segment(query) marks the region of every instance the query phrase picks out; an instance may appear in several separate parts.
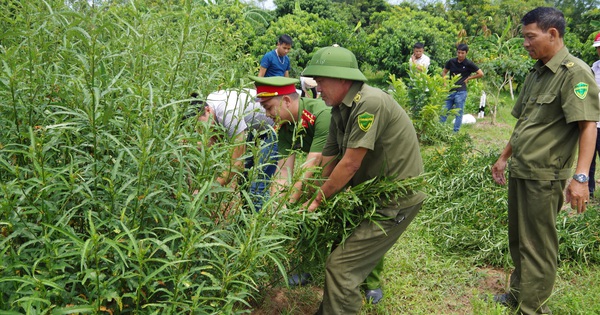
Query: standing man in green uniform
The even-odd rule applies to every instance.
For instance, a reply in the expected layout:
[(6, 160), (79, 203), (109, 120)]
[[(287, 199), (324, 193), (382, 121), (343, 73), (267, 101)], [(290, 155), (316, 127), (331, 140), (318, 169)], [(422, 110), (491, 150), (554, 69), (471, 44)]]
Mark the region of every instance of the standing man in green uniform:
[[(508, 188), (508, 216), (509, 248), (515, 268), (510, 276), (510, 292), (494, 296), (495, 301), (518, 309), (519, 314), (552, 314), (547, 304), (552, 292), (557, 272), (558, 240), (556, 225), (556, 217), (564, 202), (563, 194), (567, 179), (571, 176), (573, 162), (577, 156), (575, 174), (566, 189), (566, 201), (579, 213), (584, 213), (589, 196), (587, 178), (596, 138), (596, 122), (600, 117), (598, 90), (589, 67), (582, 61), (572, 56), (564, 45), (565, 21), (563, 14), (557, 8), (539, 7), (524, 15), (521, 21), (525, 48), (536, 63), (525, 80), (522, 90), (511, 114), (518, 119), (509, 142), (492, 168), (493, 179), (499, 184), (506, 185), (505, 170), (510, 157)], [(575, 149), (579, 143), (577, 155)]]
[[(290, 202), (296, 202), (302, 194), (303, 187), (306, 181), (312, 178), (316, 167), (321, 166), (322, 156), (321, 152), (327, 138), (331, 116), (331, 109), (321, 99), (301, 98), (296, 90), (295, 85), (300, 80), (278, 76), (266, 78), (251, 76), (255, 83), (257, 90), (257, 101), (261, 103), (268, 117), (274, 120), (278, 132), (278, 147), (279, 153), (282, 157), (279, 161), (275, 180), (271, 187), (273, 195), (281, 193), (288, 188), (293, 187), (288, 197)], [(304, 171), (301, 179), (292, 183), (297, 149), (307, 153), (306, 161), (302, 166)]]
[[(418, 176), (424, 171), (416, 132), (407, 114), (389, 94), (365, 84), (366, 78), (359, 69), (354, 53), (337, 45), (318, 50), (302, 74), (314, 77), (318, 84), (317, 88), (326, 104), (332, 107), (332, 118), (327, 142), (323, 150), (323, 175), (327, 177), (312, 203), (306, 205), (308, 211), (315, 211), (323, 201), (348, 186), (355, 186), (373, 178), (397, 180)], [(407, 196), (379, 204), (376, 212), (389, 219), (376, 222), (365, 219), (354, 229), (344, 243), (334, 249), (327, 259), (326, 266), (324, 296), (318, 314), (358, 314), (362, 305), (360, 286), (366, 278), (409, 225), (420, 209), (426, 194), (420, 192), (414, 192)], [(339, 211), (360, 211), (360, 209), (339, 209)]]

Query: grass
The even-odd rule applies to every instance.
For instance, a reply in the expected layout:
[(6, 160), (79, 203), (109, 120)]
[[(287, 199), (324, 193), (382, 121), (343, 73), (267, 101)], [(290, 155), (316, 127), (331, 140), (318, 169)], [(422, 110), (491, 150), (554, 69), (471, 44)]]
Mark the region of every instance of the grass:
[[(484, 315), (511, 314), (508, 310), (485, 299), (493, 294), (506, 292), (511, 269), (510, 265), (501, 268), (483, 265), (471, 256), (442, 252), (438, 244), (443, 241), (431, 234), (424, 224), (425, 213), (421, 213), (409, 228), (387, 255), (384, 276), (384, 299), (377, 305), (365, 304), (360, 313), (364, 315), (403, 314), (479, 314)], [(555, 314), (600, 314), (600, 306), (597, 302), (600, 285), (600, 266), (570, 261), (560, 261), (557, 281), (549, 305)], [(474, 141), (477, 150), (484, 151), (495, 150), (499, 152), (506, 144), (512, 130), (515, 120), (510, 114), (511, 106), (504, 106), (499, 108), (496, 125), (492, 125), (490, 116), (480, 120), (474, 125), (464, 125), (461, 133), (469, 134)], [(276, 312), (273, 306), (273, 300), (292, 300), (298, 296), (303, 300), (318, 303), (321, 294), (322, 280), (318, 275), (315, 282), (307, 288), (285, 289), (273, 289), (266, 295), (262, 306), (254, 310), (252, 314), (312, 314), (317, 306), (309, 303), (299, 306), (297, 302), (291, 303), (289, 309), (278, 302)], [(589, 211), (599, 211), (598, 204), (591, 204)], [(423, 147), (424, 153), (435, 148)], [(509, 97), (506, 103), (512, 103)], [(422, 211), (427, 211), (426, 205)]]

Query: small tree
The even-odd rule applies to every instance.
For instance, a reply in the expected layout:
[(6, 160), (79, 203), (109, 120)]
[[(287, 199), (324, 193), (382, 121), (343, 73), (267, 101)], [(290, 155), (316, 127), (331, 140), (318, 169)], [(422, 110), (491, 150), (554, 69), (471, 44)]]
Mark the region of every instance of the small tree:
[(452, 86), (444, 84), (444, 79), (441, 75), (437, 74), (430, 76), (425, 72), (414, 70), (409, 71), (408, 85), (404, 83), (401, 79), (397, 79), (393, 74), (389, 76), (390, 84), (393, 89), (393, 95), (396, 100), (407, 112), (411, 117), (421, 143), (432, 144), (442, 140), (446, 139), (448, 134), (440, 128), (439, 119), (443, 104)]
[(491, 123), (495, 125), (497, 109), (499, 101), (499, 95), (508, 84), (512, 100), (514, 99), (513, 82), (516, 77), (520, 78), (525, 76), (532, 65), (533, 60), (526, 55), (522, 47), (522, 39), (512, 37), (510, 25), (508, 22), (501, 36), (494, 33), (490, 39), (486, 40), (489, 54), (484, 60), (481, 67), (485, 69), (484, 83), (486, 81), (487, 89), (494, 93), (489, 93), (492, 99), (492, 108), (490, 112), (492, 119)]

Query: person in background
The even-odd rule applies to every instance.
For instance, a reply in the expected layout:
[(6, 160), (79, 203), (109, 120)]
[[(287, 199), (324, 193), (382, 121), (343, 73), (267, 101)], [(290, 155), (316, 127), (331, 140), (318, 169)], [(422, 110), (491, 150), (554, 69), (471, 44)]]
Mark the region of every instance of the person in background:
[[(265, 113), (263, 108), (255, 102), (255, 91), (248, 89), (232, 89), (217, 91), (209, 94), (203, 103), (197, 116), (199, 121), (212, 125), (222, 126), (226, 131), (227, 136), (231, 139), (235, 146), (232, 152), (230, 168), (222, 173), (217, 179), (218, 183), (223, 186), (230, 184), (236, 174), (249, 169), (256, 165), (259, 169), (249, 187), (249, 192), (252, 197), (255, 211), (259, 211), (264, 201), (269, 195), (268, 187), (272, 176), (275, 172), (278, 155), (277, 150), (276, 135), (273, 128), (274, 122)], [(242, 159), (248, 143), (256, 143), (260, 148), (258, 156), (249, 157), (245, 160)], [(211, 141), (211, 144), (218, 140), (215, 136)]]
[[(492, 176), (495, 182), (501, 185), (508, 184), (508, 228), (509, 248), (514, 267), (510, 280), (509, 293), (494, 295), (494, 301), (516, 309), (518, 314), (552, 314), (547, 304), (552, 295), (557, 272), (558, 248), (558, 235), (556, 227), (557, 216), (565, 200), (579, 213), (584, 212), (589, 198), (588, 177), (597, 132), (596, 123), (600, 116), (599, 91), (589, 66), (569, 53), (563, 42), (566, 22), (562, 12), (552, 7), (539, 7), (525, 14), (521, 20), (525, 49), (536, 62), (523, 83), (521, 92), (511, 113), (518, 119), (508, 143), (492, 168)], [(567, 186), (567, 179), (572, 176), (574, 159), (577, 159), (575, 174)], [(510, 157), (509, 176), (508, 182), (504, 174)]]
[(308, 96), (308, 90), (310, 90), (312, 95), (312, 98), (317, 98), (318, 94), (316, 88), (317, 85), (313, 78), (301, 76), (300, 78), (301, 90), (302, 90), (301, 97), (305, 97)]
[[(319, 49), (314, 55), (302, 74), (314, 78), (323, 101), (332, 108), (330, 130), (322, 155), (323, 177), (327, 178), (311, 203), (304, 205), (307, 211), (316, 211), (322, 202), (341, 190), (376, 178), (380, 180), (399, 180), (419, 176), (424, 170), (417, 136), (411, 121), (404, 109), (386, 92), (366, 84), (367, 79), (359, 69), (355, 55), (350, 51), (336, 45)], [(376, 206), (377, 213), (387, 219), (375, 221), (365, 219), (353, 229), (343, 244), (335, 247), (327, 258), (323, 299), (317, 314), (358, 314), (362, 305), (361, 287), (368, 275), (378, 266), (383, 267), (383, 258), (418, 213), (425, 198), (424, 192), (412, 191), (409, 195), (391, 200), (382, 200)], [(383, 297), (381, 288), (374, 290), (367, 288), (365, 294), (368, 301), (375, 302)], [(354, 209), (339, 209), (339, 211), (362, 211)]]
[(279, 37), (275, 49), (268, 52), (264, 55), (260, 62), (260, 67), (258, 77), (265, 77), (280, 76), (289, 77), (289, 72), (291, 69), (290, 58), (287, 56), (292, 47), (293, 42), (290, 36), (284, 34)]
[(413, 53), (411, 56), (409, 63), (410, 67), (413, 68), (418, 69), (416, 70), (427, 72), (428, 68), (430, 64), (430, 58), (426, 55), (424, 53), (424, 44), (419, 42), (417, 42), (413, 47)]
[[(457, 87), (452, 88), (449, 95), (446, 100), (445, 106), (445, 110), (449, 111), (455, 108), (459, 110), (455, 118), (453, 130), (454, 132), (458, 132), (462, 124), (462, 118), (464, 110), (465, 102), (467, 98), (467, 82), (484, 76), (483, 71), (474, 63), (470, 60), (466, 58), (469, 49), (466, 44), (459, 44), (457, 47), (457, 57), (449, 60), (446, 63), (443, 70), (442, 75), (444, 78), (449, 72), (451, 77), (458, 75), (461, 77), (454, 83)], [(442, 123), (446, 122), (447, 116), (447, 112), (439, 118)], [(475, 73), (474, 76), (470, 74)]]
[[(596, 162), (596, 158), (600, 152), (600, 122), (596, 122), (597, 132), (597, 138), (593, 158), (590, 167), (588, 187), (589, 189), (590, 197), (593, 198), (595, 190), (595, 178)], [(600, 88), (600, 60), (593, 63), (592, 68), (595, 78), (596, 83)], [(600, 57), (600, 31), (596, 36), (593, 45), (595, 48), (599, 57)]]

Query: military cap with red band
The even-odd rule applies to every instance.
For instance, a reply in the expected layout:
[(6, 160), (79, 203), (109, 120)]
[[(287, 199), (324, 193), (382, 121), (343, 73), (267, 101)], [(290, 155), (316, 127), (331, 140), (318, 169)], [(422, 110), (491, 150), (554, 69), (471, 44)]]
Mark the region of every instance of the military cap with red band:
[(298, 79), (291, 78), (279, 76), (271, 77), (264, 77), (250, 76), (250, 79), (254, 81), (255, 83), (257, 95), (256, 94), (257, 101), (261, 102), (269, 98), (276, 96), (291, 94), (297, 92), (295, 85), (300, 82)]

